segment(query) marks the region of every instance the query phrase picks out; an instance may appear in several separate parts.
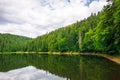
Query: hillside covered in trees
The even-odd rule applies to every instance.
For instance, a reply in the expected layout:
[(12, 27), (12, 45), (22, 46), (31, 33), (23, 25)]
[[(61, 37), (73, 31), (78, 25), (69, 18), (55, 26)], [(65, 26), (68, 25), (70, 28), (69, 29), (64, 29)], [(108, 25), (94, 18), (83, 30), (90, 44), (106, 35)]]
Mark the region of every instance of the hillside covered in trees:
[(29, 40), (31, 39), (26, 37), (20, 36), (9, 34), (0, 34), (0, 52), (10, 52), (23, 51), (23, 48), (25, 47), (23, 47), (28, 40)]
[[(77, 52), (81, 51), (84, 52), (105, 52), (111, 54), (120, 54), (120, 18), (120, 1), (118, 0), (114, 0), (113, 3), (106, 6), (105, 6), (103, 10), (96, 15), (97, 14), (91, 14), (91, 16), (86, 19), (83, 20), (79, 22), (73, 24), (66, 27), (64, 27), (49, 33), (42, 36), (37, 37), (37, 38), (32, 40), (28, 42), (24, 51), (28, 51), (45, 52), (52, 52), (56, 51), (61, 52), (70, 52), (68, 51)], [(107, 0), (109, 1), (111, 0)]]
[[(4, 34), (0, 34), (0, 51), (22, 51), (20, 50), (27, 52), (25, 51), (32, 52), (99, 52), (111, 54), (116, 55), (120, 55), (120, 2), (119, 0), (115, 0), (111, 2), (113, 3), (106, 6), (105, 6), (103, 10), (97, 14), (91, 14), (91, 16), (86, 19), (77, 22), (66, 27), (60, 28), (47, 34), (43, 35), (31, 40), (28, 39), (30, 38), (20, 37), (16, 36), (14, 37), (8, 34), (7, 33), (6, 37), (2, 37), (2, 35), (6, 36)], [(112, 0), (107, 0), (110, 1)], [(10, 44), (7, 44), (8, 43)]]

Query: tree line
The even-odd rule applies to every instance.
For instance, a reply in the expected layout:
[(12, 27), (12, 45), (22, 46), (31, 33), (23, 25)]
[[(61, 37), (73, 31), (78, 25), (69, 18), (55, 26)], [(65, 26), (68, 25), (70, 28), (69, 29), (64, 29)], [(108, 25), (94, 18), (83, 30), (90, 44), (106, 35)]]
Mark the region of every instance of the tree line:
[(15, 35), (9, 34), (0, 34), (0, 52), (10, 52), (23, 51), (23, 48), (25, 47), (23, 47), (26, 43), (29, 39), (30, 41), (30, 38), (22, 36)]
[[(36, 52), (103, 52), (103, 53), (105, 52), (109, 54), (116, 54), (116, 55), (120, 54), (120, 1), (118, 0), (113, 0), (115, 1), (109, 0), (107, 1), (112, 1), (112, 4), (105, 6), (103, 10), (97, 14), (91, 14), (91, 16), (81, 21), (77, 21), (77, 22), (68, 26), (60, 28), (56, 30), (46, 34), (38, 37), (34, 39), (29, 40), (28, 37), (26, 40), (25, 38), (26, 45), (25, 43), (22, 49), (23, 51)], [(23, 40), (22, 42), (24, 42)]]
[(112, 1), (112, 4), (105, 6), (103, 10), (97, 14), (91, 14), (91, 16), (86, 19), (77, 22), (73, 24), (66, 27), (61, 28), (51, 32), (42, 36), (37, 37), (37, 38), (30, 41), (29, 41), (24, 50), (26, 51), (51, 52), (57, 51), (60, 52), (80, 52), (80, 51), (85, 52), (105, 52), (111, 54), (120, 54), (120, 18), (120, 4), (119, 0), (113, 0), (115, 1), (109, 0), (107, 1)]

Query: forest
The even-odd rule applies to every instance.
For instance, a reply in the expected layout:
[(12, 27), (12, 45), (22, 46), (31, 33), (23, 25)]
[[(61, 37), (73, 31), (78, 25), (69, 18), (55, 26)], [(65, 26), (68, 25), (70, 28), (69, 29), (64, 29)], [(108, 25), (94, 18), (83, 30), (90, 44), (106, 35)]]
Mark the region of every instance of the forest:
[(23, 51), (23, 48), (25, 47), (23, 47), (27, 41), (31, 39), (31, 38), (26, 37), (22, 36), (15, 35), (9, 34), (0, 34), (0, 52), (10, 52)]
[[(33, 39), (32, 39), (25, 37), (17, 36), (6, 34), (0, 34), (0, 51), (3, 52), (14, 52), (18, 51), (31, 52), (94, 52), (107, 53), (113, 55), (120, 55), (120, 2), (119, 0), (115, 0), (111, 2), (113, 3), (111, 4), (106, 5), (103, 10), (97, 14), (91, 14), (91, 16), (81, 21), (77, 21), (76, 23), (69, 25), (65, 27), (60, 28), (56, 30), (46, 34)], [(110, 1), (112, 0), (107, 0)]]

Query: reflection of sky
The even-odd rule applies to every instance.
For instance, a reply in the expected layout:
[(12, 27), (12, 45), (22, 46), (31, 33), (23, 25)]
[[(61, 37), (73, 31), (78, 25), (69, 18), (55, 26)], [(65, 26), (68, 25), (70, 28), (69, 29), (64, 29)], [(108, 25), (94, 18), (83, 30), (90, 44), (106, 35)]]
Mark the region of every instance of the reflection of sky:
[(0, 72), (0, 80), (68, 80), (65, 78), (63, 78), (50, 73), (49, 72), (37, 69), (36, 68), (32, 66), (30, 66), (23, 68), (9, 71), (7, 72)]

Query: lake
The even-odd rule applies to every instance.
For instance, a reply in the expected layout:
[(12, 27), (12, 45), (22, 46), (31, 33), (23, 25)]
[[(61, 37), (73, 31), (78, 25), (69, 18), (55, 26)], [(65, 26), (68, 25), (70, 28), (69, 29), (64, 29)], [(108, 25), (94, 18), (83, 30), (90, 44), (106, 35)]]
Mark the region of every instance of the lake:
[(95, 56), (91, 56), (69, 55), (60, 55), (36, 54), (0, 54), (0, 80), (120, 80), (120, 65), (118, 64), (101, 57)]

